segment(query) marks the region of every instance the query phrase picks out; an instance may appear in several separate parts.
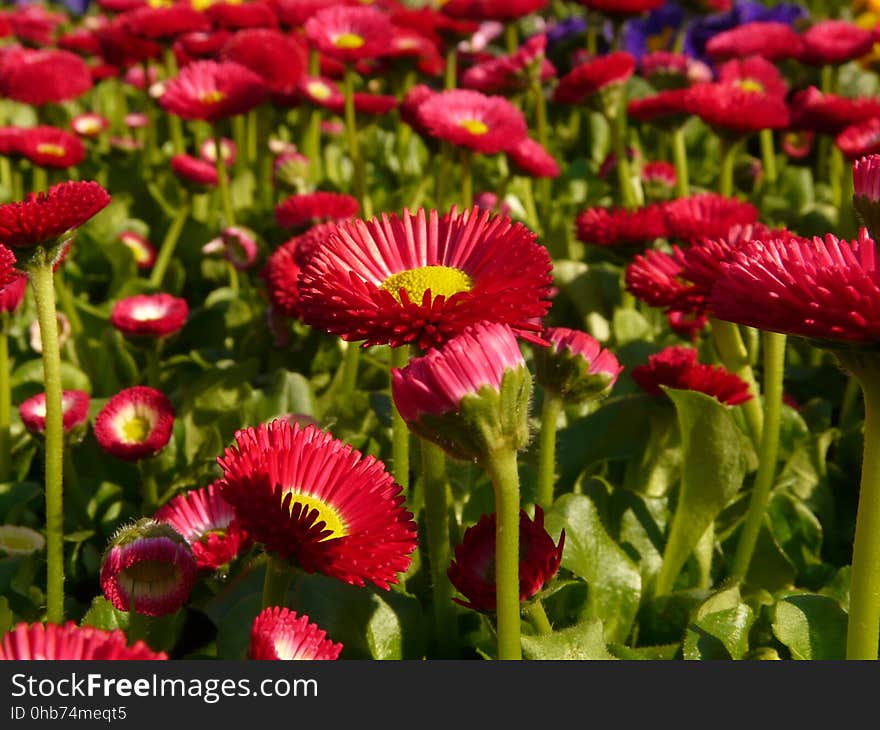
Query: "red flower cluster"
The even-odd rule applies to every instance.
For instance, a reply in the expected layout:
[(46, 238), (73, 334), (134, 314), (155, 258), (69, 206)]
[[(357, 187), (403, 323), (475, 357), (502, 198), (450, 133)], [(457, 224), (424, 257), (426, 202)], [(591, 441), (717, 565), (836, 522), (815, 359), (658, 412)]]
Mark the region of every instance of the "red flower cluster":
[(667, 233), (663, 205), (655, 204), (631, 211), (621, 208), (611, 208), (595, 207), (583, 211), (576, 217), (576, 228), (577, 238), (585, 243), (602, 246), (642, 247), (649, 244), (658, 238), (665, 237)]

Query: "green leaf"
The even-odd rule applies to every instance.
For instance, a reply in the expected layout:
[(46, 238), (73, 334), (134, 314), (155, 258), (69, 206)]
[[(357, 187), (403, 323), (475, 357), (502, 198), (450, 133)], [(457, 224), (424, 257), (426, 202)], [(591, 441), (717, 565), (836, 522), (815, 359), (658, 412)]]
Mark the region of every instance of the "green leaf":
[(844, 659), (846, 650), (847, 616), (838, 602), (827, 596), (806, 593), (787, 596), (776, 604), (772, 625), (774, 634), (780, 642), (789, 649), (793, 659)]
[(745, 582), (748, 587), (760, 587), (771, 592), (781, 590), (790, 589), (794, 584), (796, 573), (794, 566), (776, 541), (765, 521), (761, 528)]
[(617, 658), (608, 652), (605, 642), (602, 622), (597, 619), (589, 619), (583, 622), (547, 635), (522, 636), (521, 643), (524, 658), (532, 660), (611, 660)]
[(683, 647), (684, 658), (692, 660), (703, 659), (741, 659), (749, 651), (749, 633), (755, 619), (753, 610), (741, 601), (739, 588), (733, 587), (710, 596), (699, 608), (693, 621), (688, 627)]
[(562, 565), (587, 582), (589, 589), (589, 616), (602, 620), (609, 641), (624, 642), (637, 613), (641, 594), (641, 576), (637, 567), (629, 557), (608, 535), (593, 501), (586, 496), (569, 494), (560, 498), (547, 513), (545, 523), (549, 532), (557, 538), (564, 528), (566, 533)]
[(128, 614), (117, 610), (112, 605), (107, 599), (102, 596), (95, 596), (90, 607), (82, 619), (81, 625), (107, 630), (121, 629), (126, 630), (128, 626)]
[(9, 606), (9, 602), (6, 596), (0, 596), (0, 635), (4, 635), (12, 628), (15, 619), (12, 611)]
[(682, 477), (676, 510), (664, 554), (664, 565), (659, 578), (668, 580), (670, 586), (696, 545), (707, 529), (741, 487), (747, 469), (747, 460), (743, 442), (745, 437), (736, 424), (732, 411), (714, 398), (698, 392), (672, 389), (665, 389), (676, 408), (682, 443)]
[(639, 456), (628, 461), (625, 469), (624, 487), (650, 498), (665, 496), (675, 485), (680, 477), (682, 456), (680, 440), (673, 408), (654, 408), (649, 411), (650, 430), (647, 443)]

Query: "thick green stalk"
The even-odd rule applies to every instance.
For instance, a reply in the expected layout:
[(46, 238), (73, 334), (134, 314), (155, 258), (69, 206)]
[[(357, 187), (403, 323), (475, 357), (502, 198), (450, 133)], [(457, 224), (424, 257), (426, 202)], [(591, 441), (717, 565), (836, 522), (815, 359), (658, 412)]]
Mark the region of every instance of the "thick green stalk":
[[(221, 154), (217, 154), (216, 167), (218, 178), (218, 187), (223, 207), (225, 219), (225, 226), (230, 227), (235, 225), (235, 218), (228, 174), (225, 162)], [(215, 128), (214, 135), (215, 145), (217, 150), (221, 149), (221, 144), (222, 136), (218, 128)]]
[(372, 217), (372, 205), (365, 184), (365, 162), (360, 152), (359, 139), (356, 121), (354, 98), (354, 78), (355, 72), (347, 65), (345, 70), (344, 83), (344, 91), (345, 99), (344, 112), (346, 132), (350, 155), (354, 170), (354, 181), (355, 195), (360, 203), (363, 215), (367, 218)]
[[(391, 423), (392, 433), (392, 457), (391, 461), (392, 473), (396, 481), (406, 491), (409, 486), (410, 456), (410, 436), (408, 428), (392, 401)], [(409, 360), (409, 352), (406, 346), (391, 348), (390, 361), (391, 368), (402, 368), (406, 366)]]
[(293, 572), (290, 565), (284, 560), (278, 557), (270, 556), (267, 561), (262, 594), (262, 609), (275, 606), (285, 607), (287, 602), (287, 593)]
[(505, 28), (504, 33), (506, 49), (508, 55), (515, 55), (519, 45), (517, 24), (514, 20), (505, 24)]
[[(537, 62), (532, 72), (531, 89), (534, 100), (536, 133), (538, 141), (544, 148), (548, 149), (547, 114), (544, 93), (540, 78), (541, 72), (541, 64)], [(539, 179), (537, 183), (538, 189), (537, 194), (539, 214), (542, 220), (549, 214), (551, 203), (551, 179), (546, 177)]]
[(156, 262), (151, 272), (149, 282), (152, 287), (161, 288), (164, 276), (173, 254), (179, 238), (190, 212), (190, 205), (188, 201), (184, 201), (171, 223), (161, 244)]
[(761, 409), (760, 392), (749, 361), (749, 353), (743, 342), (741, 334), (736, 324), (711, 318), (712, 335), (715, 348), (724, 367), (740, 377), (746, 382), (753, 397), (741, 405), (753, 442), (756, 446), (761, 443), (763, 428), (763, 413)]
[(32, 173), (32, 190), (36, 192), (48, 190), (48, 182), (47, 169), (38, 165), (34, 165)]
[(437, 643), (442, 654), (452, 655), (456, 640), (455, 619), (452, 600), (452, 587), (446, 572), (451, 560), (445, 454), (439, 447), (423, 439), (421, 445), (424, 503), (427, 542), (432, 592), (432, 601)]
[(2, 312), (2, 324), (0, 324), (0, 482), (7, 482), (11, 474), (11, 377), (11, 363), (9, 359), (8, 336), (9, 312)]
[(765, 184), (771, 186), (775, 185), (778, 178), (773, 131), (772, 129), (765, 129), (760, 131), (760, 140), (764, 180)]
[(36, 306), (42, 342), (42, 356), (44, 372), (44, 388), (46, 400), (45, 435), (45, 490), (46, 512), (47, 587), (47, 620), (52, 623), (63, 623), (64, 616), (63, 492), (63, 424), (61, 366), (55, 298), (52, 256), (44, 250), (42, 256), (38, 254), (28, 271)]
[(737, 581), (743, 580), (747, 574), (767, 508), (776, 472), (779, 444), (786, 342), (786, 335), (764, 331), (763, 336), (764, 377), (764, 394), (763, 429), (759, 455), (759, 466), (744, 524), (742, 528), (733, 561), (732, 576)]
[(724, 196), (729, 197), (733, 195), (734, 187), (734, 165), (737, 147), (736, 143), (721, 138), (721, 162), (719, 182), (719, 193)]
[(637, 198), (632, 188), (631, 170), (627, 152), (627, 123), (625, 91), (622, 87), (618, 92), (620, 97), (613, 115), (607, 115), (611, 132), (612, 147), (615, 157), (615, 164), (623, 205), (627, 209), (632, 210), (637, 208)]
[(451, 43), (447, 51), (444, 73), (444, 89), (449, 90), (456, 88), (457, 84), (457, 47), (455, 43)]
[(524, 612), (536, 631), (540, 634), (546, 635), (552, 633), (552, 626), (546, 614), (546, 612), (540, 599), (534, 599), (532, 603), (524, 610)]
[(486, 455), (482, 464), (489, 474), (495, 488), (496, 512), (496, 552), (495, 557), (498, 660), (521, 660), (521, 631), (519, 565), (519, 532), (520, 490), (516, 450), (508, 447)]
[[(170, 137), (171, 137), (174, 154), (183, 154), (186, 150), (183, 129), (183, 120), (175, 114), (167, 114), (166, 117), (168, 121)], [(169, 45), (164, 50), (164, 61), (166, 76), (169, 80), (177, 76), (178, 70), (175, 56), (173, 51)], [(145, 77), (145, 83), (148, 90), (149, 82)]]
[(674, 163), (676, 171), (676, 197), (686, 197), (690, 195), (689, 169), (688, 164), (686, 142), (683, 126), (678, 126), (672, 134)]
[(864, 445), (861, 480), (852, 564), (846, 658), (851, 659), (865, 659), (876, 660), (878, 656), (878, 631), (880, 627), (880, 450), (877, 445), (880, 434), (880, 377), (874, 372), (859, 374), (865, 405)]
[(356, 388), (359, 364), (360, 360), (360, 348), (358, 343), (347, 342), (341, 365), (341, 388), (339, 397), (341, 401), (346, 402), (354, 392)]
[(460, 156), (461, 168), (462, 200), (464, 208), (469, 210), (473, 205), (473, 189), (472, 166), (472, 156), (470, 151), (463, 148)]
[(562, 398), (545, 391), (541, 415), (541, 429), (539, 437), (539, 466), (537, 484), (537, 504), (544, 509), (549, 509), (553, 502), (554, 495), (557, 422), (563, 407)]

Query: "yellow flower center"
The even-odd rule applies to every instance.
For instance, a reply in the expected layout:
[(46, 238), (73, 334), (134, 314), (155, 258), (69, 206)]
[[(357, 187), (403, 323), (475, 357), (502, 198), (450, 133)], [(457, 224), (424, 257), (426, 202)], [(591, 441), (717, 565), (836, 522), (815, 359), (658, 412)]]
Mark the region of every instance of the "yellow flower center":
[(739, 85), (744, 91), (755, 93), (765, 93), (766, 89), (760, 82), (754, 79), (747, 78), (740, 80)]
[(60, 145), (52, 143), (42, 143), (37, 145), (37, 150), (40, 154), (53, 155), (51, 156), (62, 157), (65, 153), (65, 148)]
[(211, 90), (200, 95), (199, 100), (204, 104), (214, 104), (218, 103), (224, 99), (226, 95), (222, 92), (218, 90)]
[(123, 423), (121, 429), (122, 435), (125, 441), (129, 443), (140, 443), (144, 441), (151, 431), (152, 426), (147, 419), (138, 416), (134, 416)]
[(488, 126), (482, 121), (475, 119), (463, 119), (458, 122), (458, 125), (464, 128), (473, 135), (485, 135), (489, 130)]
[(319, 81), (312, 81), (307, 84), (308, 93), (315, 98), (321, 100), (325, 100), (331, 97), (332, 93), (331, 89), (325, 84)]
[(473, 286), (472, 278), (464, 272), (456, 268), (438, 265), (430, 265), (407, 270), (396, 273), (390, 276), (382, 283), (380, 288), (390, 293), (397, 301), (401, 303), (400, 290), (405, 290), (411, 302), (421, 303), (425, 292), (430, 291), (432, 297), (443, 296), (447, 299), (457, 293), (470, 291)]
[(333, 44), (340, 49), (357, 49), (362, 47), (365, 43), (365, 39), (361, 36), (354, 33), (342, 33), (333, 40)]
[(313, 511), (317, 511), (318, 515), (312, 524), (315, 525), (321, 522), (325, 523), (324, 531), (329, 531), (329, 534), (322, 538), (321, 541), (343, 537), (348, 533), (343, 519), (334, 507), (311, 495), (294, 492), (288, 492), (284, 496), (291, 495), (290, 507), (292, 514), (294, 505), (298, 504), (302, 506), (300, 514), (302, 520)]

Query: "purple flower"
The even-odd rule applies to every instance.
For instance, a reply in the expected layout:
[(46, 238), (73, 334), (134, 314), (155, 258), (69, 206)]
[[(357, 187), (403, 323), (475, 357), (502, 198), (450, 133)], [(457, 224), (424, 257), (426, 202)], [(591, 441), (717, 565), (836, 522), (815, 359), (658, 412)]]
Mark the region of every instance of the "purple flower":
[(684, 11), (676, 2), (670, 2), (649, 13), (646, 17), (629, 20), (626, 24), (624, 30), (624, 49), (638, 59), (647, 53), (654, 51), (671, 50), (674, 46), (677, 34), (684, 22)]

